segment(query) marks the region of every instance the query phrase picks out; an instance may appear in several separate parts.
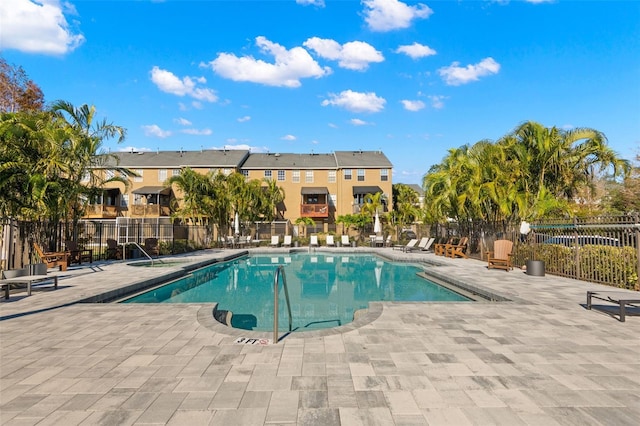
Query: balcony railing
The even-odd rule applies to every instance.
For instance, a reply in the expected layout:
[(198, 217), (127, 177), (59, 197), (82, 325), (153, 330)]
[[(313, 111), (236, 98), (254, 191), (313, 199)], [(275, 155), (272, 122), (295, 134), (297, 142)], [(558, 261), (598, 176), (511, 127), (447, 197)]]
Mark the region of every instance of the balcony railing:
[(115, 218), (121, 215), (121, 211), (120, 207), (111, 205), (95, 204), (86, 206), (86, 213), (85, 217), (90, 218)]
[(300, 206), (301, 210), (300, 211), (301, 217), (314, 217), (327, 218), (329, 215), (329, 204), (301, 204)]
[(155, 205), (134, 205), (130, 206), (130, 217), (155, 217), (170, 216), (170, 208), (167, 206), (162, 206), (153, 204)]

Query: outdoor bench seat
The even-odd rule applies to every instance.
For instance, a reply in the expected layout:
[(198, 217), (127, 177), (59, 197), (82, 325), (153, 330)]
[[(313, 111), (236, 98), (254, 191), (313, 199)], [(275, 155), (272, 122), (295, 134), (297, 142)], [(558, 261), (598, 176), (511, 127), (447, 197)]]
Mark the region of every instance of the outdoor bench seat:
[(587, 291), (587, 309), (591, 310), (593, 308), (601, 310), (605, 309), (597, 308), (592, 304), (592, 299), (596, 299), (615, 304), (617, 304), (619, 308), (619, 321), (624, 323), (627, 312), (626, 311), (627, 306), (635, 308), (640, 308), (640, 306), (635, 305), (640, 303), (640, 294), (610, 291)]
[(38, 282), (53, 280), (54, 288), (57, 289), (58, 285), (58, 276), (56, 275), (38, 274), (30, 275), (27, 267), (22, 269), (14, 271), (16, 276), (9, 278), (3, 278), (0, 282), (0, 289), (4, 289), (4, 299), (7, 300), (10, 296), (10, 287), (14, 284), (27, 284), (27, 295), (31, 297), (32, 291), (32, 284)]

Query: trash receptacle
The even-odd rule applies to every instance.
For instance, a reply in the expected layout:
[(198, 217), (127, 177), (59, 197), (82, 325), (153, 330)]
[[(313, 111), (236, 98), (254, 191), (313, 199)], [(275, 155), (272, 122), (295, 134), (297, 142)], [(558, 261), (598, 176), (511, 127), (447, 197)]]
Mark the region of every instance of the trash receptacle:
[(527, 260), (526, 265), (526, 273), (527, 275), (536, 276), (545, 276), (545, 265), (544, 261), (536, 260)]

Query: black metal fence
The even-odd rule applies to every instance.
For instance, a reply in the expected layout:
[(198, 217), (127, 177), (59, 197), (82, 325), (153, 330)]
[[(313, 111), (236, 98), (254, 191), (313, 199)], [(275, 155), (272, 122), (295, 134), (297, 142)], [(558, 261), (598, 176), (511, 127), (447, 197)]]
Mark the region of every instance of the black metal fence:
[(450, 222), (443, 224), (415, 226), (418, 236), (431, 236), (447, 239), (453, 237), (469, 237), (467, 253), (471, 258), (485, 260), (487, 251), (492, 250), (494, 240), (508, 239), (514, 242), (513, 262), (516, 267), (522, 267), (529, 260), (540, 260), (545, 262), (545, 271), (550, 274), (568, 277), (612, 286), (640, 291), (640, 215), (623, 215), (538, 221), (530, 224), (531, 232), (525, 235), (520, 234), (520, 223), (491, 223), (475, 221), (464, 223)]

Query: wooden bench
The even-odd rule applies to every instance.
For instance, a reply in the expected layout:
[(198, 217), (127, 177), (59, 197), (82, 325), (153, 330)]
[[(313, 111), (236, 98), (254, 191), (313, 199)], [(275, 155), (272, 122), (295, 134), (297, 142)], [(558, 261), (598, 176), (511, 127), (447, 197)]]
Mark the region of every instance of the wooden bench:
[[(619, 322), (625, 322), (626, 313), (626, 307), (629, 306), (635, 308), (640, 308), (640, 306), (636, 306), (636, 304), (640, 304), (640, 294), (629, 293), (609, 291), (587, 291), (587, 309), (590, 310), (595, 307), (592, 303), (592, 299), (596, 299), (615, 304), (617, 304), (619, 308)], [(605, 309), (598, 309), (601, 310)]]
[(58, 285), (58, 276), (54, 275), (46, 275), (46, 264), (41, 264), (39, 265), (30, 265), (35, 267), (34, 268), (33, 274), (30, 273), (32, 268), (28, 267), (16, 270), (4, 271), (2, 280), (0, 280), (0, 289), (4, 289), (4, 298), (5, 300), (9, 299), (11, 285), (18, 284), (27, 284), (27, 295), (31, 297), (32, 291), (32, 284), (38, 282), (53, 280), (54, 289), (57, 289)]

